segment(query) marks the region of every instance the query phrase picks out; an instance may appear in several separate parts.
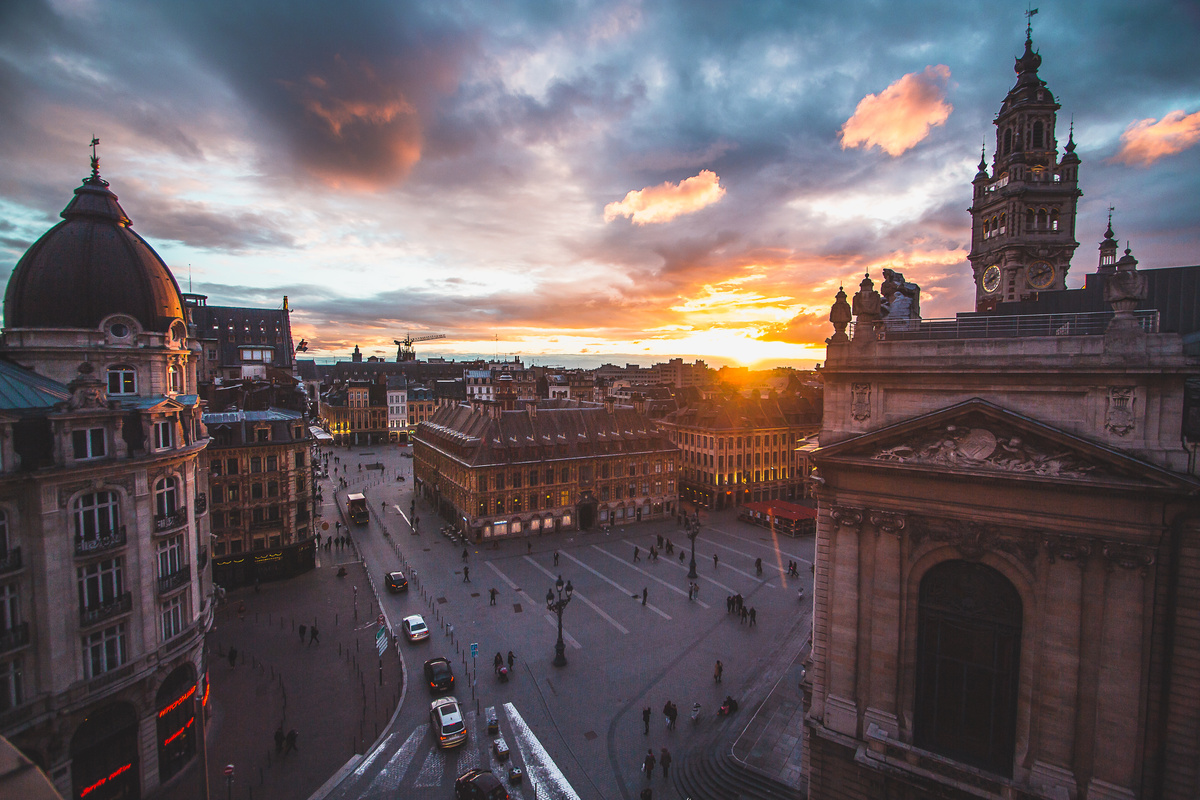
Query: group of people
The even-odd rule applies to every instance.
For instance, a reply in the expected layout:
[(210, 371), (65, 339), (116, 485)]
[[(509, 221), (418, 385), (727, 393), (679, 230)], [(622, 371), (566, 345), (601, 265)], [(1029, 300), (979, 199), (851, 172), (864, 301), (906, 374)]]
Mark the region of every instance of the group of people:
[(790, 559), (788, 563), (787, 574), (788, 576), (799, 577), (798, 566), (796, 562)]
[(699, 583), (689, 582), (689, 600), (693, 600), (698, 599), (699, 591)]
[[(501, 670), (505, 668), (505, 659), (500, 652), (496, 652), (494, 659), (494, 670), (497, 675), (501, 675)], [(509, 650), (507, 654), (507, 670), (511, 671), (515, 662), (515, 657), (513, 651)]]
[(755, 608), (747, 607), (742, 596), (738, 593), (733, 595), (727, 596), (727, 613), (735, 614), (739, 619), (740, 623), (748, 623), (749, 626), (756, 626), (756, 612)]
[[(648, 781), (652, 778), (656, 764), (661, 767), (662, 776), (665, 780), (668, 776), (669, 768), (672, 762), (672, 758), (668, 749), (665, 746), (660, 749), (660, 753), (657, 759), (656, 759), (652, 748), (648, 748), (646, 756), (643, 762), (643, 770)], [(641, 794), (641, 798), (650, 798), (650, 790), (648, 786)]]

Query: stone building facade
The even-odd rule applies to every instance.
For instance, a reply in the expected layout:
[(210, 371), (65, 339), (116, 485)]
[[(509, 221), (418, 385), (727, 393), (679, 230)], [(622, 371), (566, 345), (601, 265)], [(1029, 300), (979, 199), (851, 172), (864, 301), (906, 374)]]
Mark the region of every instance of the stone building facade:
[(196, 341), (189, 335), (184, 304), (174, 277), (152, 248), (136, 234), (93, 157), (93, 170), (62, 214), (64, 220), (33, 244), (14, 269), (6, 291), (0, 416), (0, 733), (45, 770), (64, 798), (136, 798), (151, 793), (193, 759), (204, 720), (197, 712), (207, 692), (202, 656), (204, 635), (212, 621), (212, 590), (208, 567), (207, 475), (199, 464), (208, 440), (196, 391)]
[[(1132, 256), (1104, 263), (1088, 280), (1091, 290), (1059, 291), (1051, 325), (1021, 327), (1028, 304), (997, 304), (990, 317), (968, 314), (955, 321), (922, 321), (900, 332), (879, 325), (879, 296), (867, 279), (853, 301), (858, 317), (848, 337), (851, 307), (839, 292), (824, 370), (825, 404), (816, 462), (819, 505), (809, 707), (803, 736), (810, 798), (1048, 798), (1081, 800), (1196, 797), (1200, 770), (1200, 491), (1195, 454), (1200, 438), (1200, 353), (1194, 346), (1195, 293), (1190, 314), (1164, 315), (1180, 298), (1162, 297), (1163, 308), (1146, 308), (1149, 281)], [(1093, 298), (1100, 283), (1108, 309), (1061, 309)], [(1017, 73), (1028, 67), (1029, 42)]]
[(763, 500), (803, 498), (807, 471), (802, 469), (796, 450), (805, 438), (817, 432), (821, 415), (803, 398), (774, 396), (754, 398), (739, 397), (701, 400), (694, 405), (675, 411), (656, 421), (657, 426), (681, 451), (680, 498), (710, 509), (720, 509)]
[(651, 519), (672, 518), (676, 513), (679, 452), (647, 419), (630, 407), (545, 399), (511, 411), (496, 405), (477, 409), (465, 405), (437, 410), (432, 419), (419, 425), (413, 447), (415, 480), (422, 495), (436, 504), (443, 518), (478, 540), (531, 535)]

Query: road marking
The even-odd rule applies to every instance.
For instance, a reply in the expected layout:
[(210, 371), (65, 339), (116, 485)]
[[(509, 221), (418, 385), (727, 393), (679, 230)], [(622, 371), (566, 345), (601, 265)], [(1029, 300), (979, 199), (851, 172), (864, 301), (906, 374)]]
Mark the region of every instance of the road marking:
[[(747, 540), (714, 525), (705, 524), (703, 527), (730, 537), (746, 544), (764, 548), (769, 550), (774, 553), (778, 553), (800, 563), (812, 565), (813, 561), (786, 553), (776, 546), (762, 544), (762, 543)], [(749, 554), (735, 549), (731, 547), (711, 542), (717, 546), (723, 547), (733, 552), (749, 557)], [(773, 535), (778, 537), (778, 533)]]
[(435, 744), (434, 748), (428, 754), (414, 783), (415, 788), (433, 787), (438, 786), (442, 783), (445, 768), (445, 762), (444, 751)]
[(372, 796), (376, 791), (385, 792), (391, 792), (398, 788), (408, 770), (417, 749), (427, 732), (428, 722), (416, 728), (373, 780), (363, 796)]
[(466, 717), (467, 730), (472, 732), (471, 738), (463, 747), (459, 748), (458, 757), (454, 769), (457, 774), (461, 774), (469, 770), (480, 766), (479, 742), (475, 740), (474, 732), (477, 724), (477, 711), (468, 711)]
[(517, 711), (512, 702), (503, 704), (512, 729), (512, 734), (526, 767), (526, 772), (535, 797), (542, 797), (544, 792), (548, 797), (564, 800), (580, 800), (578, 795), (540, 742)]
[[(777, 588), (775, 584), (771, 583), (748, 572), (744, 571), (725, 563), (723, 567), (760, 583), (765, 583), (768, 588)], [(712, 541), (697, 539), (698, 543), (702, 541), (706, 544), (711, 544), (716, 547), (719, 547), (749, 558), (750, 554), (722, 544)]]
[[(631, 590), (622, 586), (588, 565), (566, 552), (561, 554), (575, 563), (596, 577), (612, 586), (625, 595), (630, 596), (634, 594)], [(665, 619), (670, 620), (671, 616), (652, 604), (647, 603), (646, 607), (658, 614)], [(593, 544), (592, 547), (601, 552), (605, 552), (600, 548)]]
[(375, 748), (369, 756), (363, 760), (353, 773), (355, 777), (361, 777), (379, 755), (384, 752), (396, 734), (394, 733), (389, 735), (379, 747)]
[[(602, 550), (605, 554), (651, 579), (663, 585), (682, 596), (686, 596), (685, 592), (671, 583), (658, 578), (638, 567), (634, 567), (631, 563), (626, 562), (623, 557), (614, 554), (606, 550)], [(695, 600), (704, 608), (711, 608), (704, 601)], [(636, 543), (626, 540), (622, 540), (627, 544), (632, 546)], [(667, 562), (674, 563), (674, 559), (666, 559)]]
[[(591, 608), (604, 619), (616, 628), (623, 634), (628, 634), (629, 631), (595, 604), (577, 591), (573, 595)], [(555, 574), (545, 568), (536, 562), (532, 557), (527, 555), (523, 558), (553, 580), (556, 578)]]
[[(532, 608), (545, 607), (542, 602), (536, 601), (519, 587), (491, 561), (485, 561), (486, 565), (515, 592), (521, 596)], [(576, 649), (582, 649), (582, 645), (564, 630), (563, 639)], [(543, 617), (557, 629), (557, 617), (548, 613)]]

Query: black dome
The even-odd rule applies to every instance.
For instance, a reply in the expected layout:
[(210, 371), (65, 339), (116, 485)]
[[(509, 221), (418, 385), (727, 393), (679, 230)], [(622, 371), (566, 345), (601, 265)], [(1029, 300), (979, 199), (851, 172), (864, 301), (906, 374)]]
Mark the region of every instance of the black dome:
[(98, 328), (104, 318), (118, 312), (134, 317), (147, 331), (166, 333), (172, 321), (184, 317), (181, 292), (173, 276), (158, 254), (128, 226), (132, 223), (118, 203), (118, 199), (94, 167), (92, 176), (85, 180), (61, 215), (65, 219), (35, 242), (17, 264), (11, 276), (4, 299), (4, 321), (6, 328)]

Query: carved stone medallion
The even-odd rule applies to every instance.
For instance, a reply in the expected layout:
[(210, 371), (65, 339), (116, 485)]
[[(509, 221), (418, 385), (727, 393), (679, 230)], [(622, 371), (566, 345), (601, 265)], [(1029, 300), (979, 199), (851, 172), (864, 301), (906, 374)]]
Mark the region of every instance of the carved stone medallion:
[(853, 383), (851, 386), (851, 414), (853, 418), (858, 421), (864, 421), (870, 417), (870, 383)]
[(1135, 400), (1134, 389), (1130, 387), (1110, 387), (1108, 391), (1105, 421), (1105, 429), (1119, 436), (1125, 436), (1134, 430), (1135, 426), (1134, 408)]

